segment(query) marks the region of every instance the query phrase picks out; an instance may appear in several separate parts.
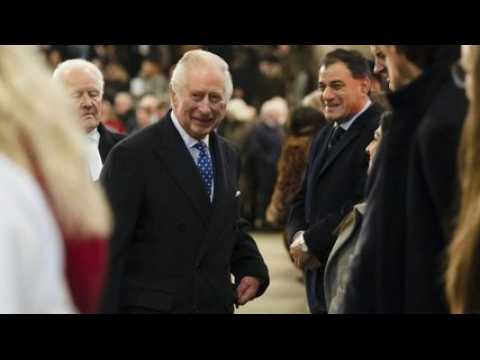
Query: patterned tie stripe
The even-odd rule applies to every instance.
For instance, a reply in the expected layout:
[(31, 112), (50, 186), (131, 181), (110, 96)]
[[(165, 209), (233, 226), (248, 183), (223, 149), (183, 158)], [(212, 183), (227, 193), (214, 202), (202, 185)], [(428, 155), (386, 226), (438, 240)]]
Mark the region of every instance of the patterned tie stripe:
[(210, 199), (211, 195), (213, 180), (213, 168), (211, 160), (208, 154), (207, 147), (203, 142), (199, 142), (193, 147), (199, 151), (199, 156), (197, 162), (197, 166), (204, 184), (205, 189)]

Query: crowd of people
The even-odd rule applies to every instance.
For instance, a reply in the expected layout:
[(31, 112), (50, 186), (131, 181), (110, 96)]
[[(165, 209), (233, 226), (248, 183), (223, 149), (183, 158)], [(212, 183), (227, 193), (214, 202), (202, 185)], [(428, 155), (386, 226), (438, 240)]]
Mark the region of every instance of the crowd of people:
[(480, 89), (480, 51), (477, 45), (370, 45), (371, 59), (355, 50), (333, 49), (317, 61), (312, 46), (290, 45), (65, 45), (0, 46), (0, 73), (4, 80), (0, 95), (0, 161), (3, 211), (0, 260), (0, 313), (231, 313), (264, 294), (270, 284), (269, 269), (251, 234), (251, 229), (282, 231), (285, 250), (294, 267), (302, 272), (311, 314), (476, 313), (480, 307), (480, 294), (477, 284), (480, 260), (479, 177), (476, 172), (480, 131), (477, 106)]

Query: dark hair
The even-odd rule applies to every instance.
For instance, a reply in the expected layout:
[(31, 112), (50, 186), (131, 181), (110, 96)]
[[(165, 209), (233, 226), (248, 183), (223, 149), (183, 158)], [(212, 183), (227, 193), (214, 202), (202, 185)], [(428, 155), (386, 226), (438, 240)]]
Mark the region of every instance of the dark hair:
[(320, 112), (311, 107), (306, 106), (302, 106), (297, 108), (293, 110), (291, 116), (288, 126), (288, 130), (289, 134), (298, 136), (305, 135), (310, 135), (314, 134), (322, 127), (326, 124), (325, 116)]
[(422, 69), (428, 68), (430, 67), (439, 60), (442, 60), (451, 63), (455, 62), (460, 56), (460, 45), (394, 45), (398, 52), (404, 54), (407, 58), (409, 60)]
[(326, 55), (324, 59), (321, 62), (320, 66), (328, 67), (337, 63), (341, 62), (345, 64), (352, 74), (353, 78), (358, 79), (369, 77), (371, 72), (369, 67), (368, 60), (359, 52), (355, 50), (336, 49)]

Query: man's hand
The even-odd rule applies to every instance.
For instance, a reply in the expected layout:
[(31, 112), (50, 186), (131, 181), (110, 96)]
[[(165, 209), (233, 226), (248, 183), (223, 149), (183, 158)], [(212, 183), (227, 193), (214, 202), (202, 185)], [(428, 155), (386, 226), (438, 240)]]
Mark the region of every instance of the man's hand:
[(300, 244), (295, 246), (292, 245), (290, 249), (290, 254), (292, 257), (294, 261), (295, 266), (299, 269), (302, 270), (304, 269), (305, 265), (310, 259), (311, 255), (303, 250), (301, 245)]
[(242, 278), (238, 287), (237, 288), (237, 302), (239, 306), (243, 306), (255, 298), (258, 291), (260, 287), (260, 281), (252, 277), (247, 276)]
[(290, 254), (294, 261), (296, 267), (301, 270), (313, 270), (321, 266), (320, 261), (313, 255), (304, 249), (301, 243), (293, 243), (290, 249)]

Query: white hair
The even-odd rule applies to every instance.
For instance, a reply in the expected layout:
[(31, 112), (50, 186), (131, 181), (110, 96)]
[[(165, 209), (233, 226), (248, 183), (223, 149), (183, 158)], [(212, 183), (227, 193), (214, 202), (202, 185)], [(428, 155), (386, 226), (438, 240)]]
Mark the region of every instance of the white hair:
[(233, 84), (232, 77), (229, 70), (229, 66), (222, 58), (217, 55), (207, 51), (197, 49), (185, 53), (176, 66), (172, 74), (170, 82), (171, 89), (177, 94), (185, 85), (186, 79), (185, 73), (187, 68), (194, 65), (207, 64), (216, 66), (224, 74), (225, 82), (225, 94), (224, 92), (226, 103), (230, 100), (233, 94)]
[(104, 78), (102, 73), (98, 67), (94, 64), (90, 62), (83, 59), (73, 59), (69, 60), (63, 62), (58, 65), (54, 72), (52, 76), (53, 80), (58, 81), (64, 81), (64, 74), (68, 71), (70, 71), (74, 69), (78, 69), (86, 71), (94, 75), (97, 79), (99, 83), (102, 94), (104, 90)]
[(288, 113), (288, 104), (286, 100), (280, 97), (276, 97), (267, 101), (262, 105), (261, 110), (260, 112), (262, 117), (269, 117), (272, 113), (275, 114), (280, 113), (278, 112), (284, 113)]

